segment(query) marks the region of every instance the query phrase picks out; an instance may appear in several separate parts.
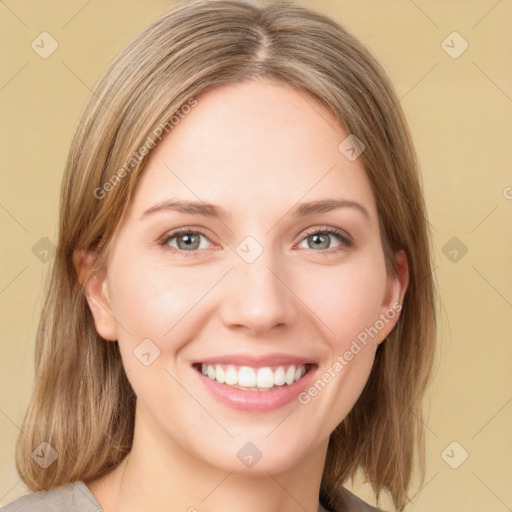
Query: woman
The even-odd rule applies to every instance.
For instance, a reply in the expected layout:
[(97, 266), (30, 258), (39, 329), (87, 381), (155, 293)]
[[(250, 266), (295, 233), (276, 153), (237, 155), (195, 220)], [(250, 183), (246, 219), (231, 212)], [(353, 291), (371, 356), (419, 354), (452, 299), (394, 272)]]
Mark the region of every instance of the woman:
[(17, 471), (33, 493), (8, 504), (5, 510), (102, 510), (106, 512), (152, 510), (226, 511), (375, 510), (341, 486), (360, 469), (377, 494), (388, 491), (398, 511), (405, 508), (415, 455), (424, 469), (421, 402), (431, 371), (435, 342), (435, 296), (426, 213), (416, 158), (404, 115), (388, 78), (370, 53), (336, 22), (317, 12), (291, 4), (257, 7), (234, 1), (193, 2), (152, 23), (121, 51), (95, 88), (73, 140), (62, 186), (59, 241), (37, 337), (35, 388), (17, 445)]

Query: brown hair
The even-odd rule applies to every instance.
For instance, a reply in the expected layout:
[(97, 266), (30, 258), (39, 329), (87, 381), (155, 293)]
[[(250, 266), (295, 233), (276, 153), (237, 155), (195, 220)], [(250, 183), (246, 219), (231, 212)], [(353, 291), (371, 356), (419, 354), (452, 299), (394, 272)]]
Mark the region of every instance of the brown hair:
[[(409, 281), (400, 317), (385, 342), (379, 345), (371, 375), (357, 403), (331, 435), (320, 491), (329, 503), (335, 502), (339, 486), (361, 469), (377, 495), (389, 491), (397, 509), (404, 510), (416, 454), (424, 480), (424, 434), (422, 420), (422, 399), (430, 377), (435, 349), (436, 325), (435, 289), (431, 258), (430, 236), (417, 160), (405, 117), (391, 83), (374, 57), (338, 23), (319, 12), (295, 5), (277, 4), (258, 7), (237, 1), (190, 2), (153, 22), (120, 52), (95, 86), (72, 142), (62, 184), (58, 244), (47, 286), (36, 342), (34, 390), (17, 443), (16, 458), (18, 473), (31, 491), (46, 490), (69, 482), (96, 478), (116, 467), (132, 447), (136, 398), (125, 374), (117, 342), (104, 342), (97, 333), (75, 264), (78, 249), (93, 250), (99, 255), (86, 277), (102, 267), (148, 156), (139, 152), (144, 145), (154, 146), (161, 129), (187, 101), (214, 87), (261, 78), (280, 81), (313, 95), (334, 113), (344, 130), (362, 140), (366, 149), (360, 156), (374, 190), (388, 275), (395, 274), (394, 253), (403, 248), (409, 262)], [(57, 461), (44, 470), (30, 455), (41, 442), (48, 442), (58, 453)]]

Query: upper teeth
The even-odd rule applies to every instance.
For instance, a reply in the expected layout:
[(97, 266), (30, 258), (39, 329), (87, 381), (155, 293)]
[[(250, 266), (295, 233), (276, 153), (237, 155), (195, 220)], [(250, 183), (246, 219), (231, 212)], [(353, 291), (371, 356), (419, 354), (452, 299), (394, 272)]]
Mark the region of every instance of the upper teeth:
[(238, 386), (251, 388), (255, 387), (260, 388), (270, 388), (274, 386), (281, 386), (285, 384), (289, 385), (303, 377), (306, 372), (306, 365), (294, 365), (280, 366), (273, 369), (269, 367), (253, 368), (246, 366), (236, 367), (233, 365), (213, 365), (201, 364), (201, 370), (202, 374), (217, 382), (226, 384), (232, 386)]

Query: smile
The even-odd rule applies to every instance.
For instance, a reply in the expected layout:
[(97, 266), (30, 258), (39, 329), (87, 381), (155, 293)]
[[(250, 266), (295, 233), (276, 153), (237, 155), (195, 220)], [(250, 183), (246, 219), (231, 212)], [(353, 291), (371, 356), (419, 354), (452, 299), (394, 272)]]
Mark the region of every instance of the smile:
[(210, 364), (198, 363), (193, 366), (206, 377), (219, 383), (238, 389), (249, 391), (268, 391), (277, 387), (291, 385), (300, 380), (308, 371), (313, 366), (309, 364), (295, 364), (255, 368), (248, 366), (238, 366), (231, 364), (226, 365), (222, 364)]
[(245, 355), (226, 356), (195, 362), (191, 366), (195, 374), (203, 384), (206, 391), (216, 401), (228, 407), (249, 412), (270, 412), (293, 402), (312, 382), (318, 369), (318, 364), (302, 358), (277, 355), (261, 358), (256, 358)]

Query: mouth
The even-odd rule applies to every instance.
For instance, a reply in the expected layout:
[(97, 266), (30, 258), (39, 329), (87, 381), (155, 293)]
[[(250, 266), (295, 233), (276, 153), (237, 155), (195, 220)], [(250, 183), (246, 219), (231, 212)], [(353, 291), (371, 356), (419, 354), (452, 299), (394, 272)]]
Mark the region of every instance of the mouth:
[(253, 391), (266, 392), (290, 386), (301, 380), (309, 373), (318, 366), (313, 363), (307, 363), (287, 364), (258, 367), (231, 364), (207, 363), (198, 362), (191, 364), (193, 368), (207, 378), (220, 384), (223, 384), (232, 388), (244, 391)]

